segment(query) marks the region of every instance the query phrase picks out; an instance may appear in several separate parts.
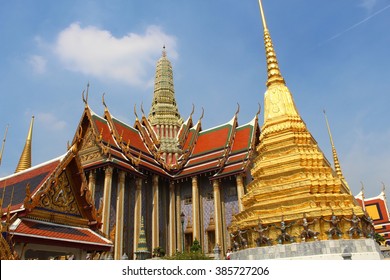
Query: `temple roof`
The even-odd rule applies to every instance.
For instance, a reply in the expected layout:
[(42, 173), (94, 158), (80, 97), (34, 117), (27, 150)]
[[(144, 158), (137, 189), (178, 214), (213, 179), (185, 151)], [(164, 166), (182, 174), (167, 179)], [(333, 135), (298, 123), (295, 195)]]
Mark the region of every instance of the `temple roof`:
[(109, 250), (112, 246), (112, 242), (88, 228), (83, 227), (67, 226), (48, 222), (44, 222), (30, 219), (17, 219), (10, 227), (10, 231), (13, 235), (15, 241), (28, 239), (32, 242), (61, 245), (65, 247), (69, 247), (84, 248), (90, 250)]
[(0, 189), (1, 195), (4, 195), (4, 199), (2, 204), (3, 212), (6, 212), (8, 205), (11, 205), (11, 212), (17, 211), (24, 210), (23, 202), (26, 197), (26, 188), (27, 184), (30, 184), (31, 195), (35, 195), (39, 189), (58, 166), (63, 156), (52, 160), (32, 167), (23, 171), (11, 175), (0, 179)]
[[(93, 142), (103, 156), (82, 164), (88, 169), (107, 164), (114, 164), (142, 177), (147, 170), (174, 179), (190, 176), (201, 173), (213, 171), (213, 175), (226, 167), (224, 171), (220, 172), (219, 177), (234, 173), (245, 172), (246, 164), (250, 154), (258, 141), (259, 131), (257, 116), (250, 122), (242, 126), (238, 126), (236, 115), (227, 123), (203, 131), (200, 120), (193, 125), (192, 114), (181, 126), (176, 139), (180, 145), (181, 152), (176, 163), (172, 164), (167, 163), (162, 157), (159, 148), (160, 143), (155, 137), (154, 131), (148, 119), (144, 115), (140, 121), (137, 116), (134, 127), (113, 116), (106, 107), (103, 117), (97, 116), (87, 105), (72, 143), (79, 143), (82, 155), (91, 147), (85, 142)], [(83, 146), (88, 147), (84, 150)]]
[(29, 243), (54, 244), (66, 247), (80, 247), (90, 250), (110, 250), (112, 243), (95, 232), (101, 225), (101, 218), (93, 203), (79, 157), (77, 148), (74, 144), (65, 155), (25, 170), (0, 179), (0, 186), (2, 197), (1, 206), (2, 220), (9, 224), (9, 230), (16, 242)]

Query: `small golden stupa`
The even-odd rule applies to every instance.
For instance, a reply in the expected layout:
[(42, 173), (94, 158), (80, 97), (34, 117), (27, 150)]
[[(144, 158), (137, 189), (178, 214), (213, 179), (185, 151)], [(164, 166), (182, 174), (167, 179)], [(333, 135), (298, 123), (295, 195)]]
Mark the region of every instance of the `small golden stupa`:
[(264, 38), (268, 77), (266, 84), (267, 88), (264, 98), (264, 122), (262, 129), (256, 157), (251, 170), (253, 181), (247, 186), (246, 193), (242, 199), (244, 210), (235, 215), (229, 229), (233, 236), (237, 233), (245, 233), (247, 238), (244, 245), (250, 247), (259, 246), (316, 240), (360, 238), (364, 236), (366, 225), (365, 214), (354, 198), (342, 174), (335, 149), (331, 137), (335, 167), (333, 168), (320, 149), (316, 141), (308, 130), (296, 107), (291, 93), (287, 86), (279, 68), (277, 58), (266, 22), (261, 1), (259, 0), (260, 9), (264, 30)]

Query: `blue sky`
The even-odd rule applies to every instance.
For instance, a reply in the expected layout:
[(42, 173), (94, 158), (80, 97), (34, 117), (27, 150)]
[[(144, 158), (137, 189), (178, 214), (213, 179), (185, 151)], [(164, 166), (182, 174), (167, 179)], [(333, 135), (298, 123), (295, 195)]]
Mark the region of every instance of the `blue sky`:
[[(266, 72), (261, 20), (257, 0), (191, 0), (66, 1), (0, 0), (0, 135), (2, 140), (8, 123), (9, 128), (0, 171), (0, 177), (13, 173), (23, 148), (31, 116), (35, 115), (33, 142), (33, 164), (39, 164), (66, 152), (66, 143), (72, 139), (84, 107), (80, 94), (90, 82), (89, 104), (96, 113), (103, 114), (101, 98), (105, 91), (105, 100), (112, 114), (130, 124), (134, 124), (133, 106), (142, 104), (148, 114), (152, 98), (155, 63), (161, 55), (162, 46), (166, 45), (167, 54), (173, 65), (175, 90), (180, 113), (185, 120), (195, 104), (195, 119), (199, 118), (202, 106), (205, 110), (203, 129), (230, 121), (240, 103), (239, 124), (244, 124), (252, 119), (263, 100), (265, 89)], [(323, 111), (326, 110), (344, 174), (354, 194), (359, 193), (363, 181), (366, 196), (377, 196), (382, 188), (382, 181), (390, 190), (390, 127), (389, 123), (390, 85), (390, 0), (384, 0), (263, 0), (267, 21), (275, 47), (281, 70), (302, 117), (327, 158), (331, 160), (331, 151)]]

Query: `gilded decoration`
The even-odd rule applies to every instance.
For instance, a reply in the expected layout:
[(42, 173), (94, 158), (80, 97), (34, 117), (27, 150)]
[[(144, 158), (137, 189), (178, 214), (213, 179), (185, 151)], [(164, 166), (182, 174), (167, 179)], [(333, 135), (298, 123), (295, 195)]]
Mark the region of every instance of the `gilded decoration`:
[(53, 181), (52, 185), (46, 194), (42, 196), (38, 205), (40, 207), (42, 207), (59, 212), (67, 213), (71, 214), (80, 215), (75, 197), (73, 193), (71, 185), (65, 171), (59, 175), (57, 180)]
[(84, 138), (83, 138), (79, 154), (81, 162), (84, 164), (101, 158), (102, 156), (101, 152), (96, 143), (96, 138), (91, 127), (88, 127), (85, 134)]
[[(234, 234), (245, 231), (248, 238), (249, 246), (261, 245), (270, 245), (262, 240), (273, 240), (273, 244), (283, 244), (293, 242), (303, 242), (315, 240), (361, 238), (365, 214), (362, 209), (354, 200), (338, 166), (336, 172), (325, 157), (307, 128), (297, 110), (291, 93), (287, 87), (281, 74), (260, 1), (260, 7), (263, 21), (265, 46), (268, 73), (267, 88), (264, 98), (264, 123), (261, 130), (260, 143), (257, 148), (257, 156), (254, 160), (251, 172), (253, 179), (247, 186), (247, 193), (243, 196), (242, 201), (245, 210), (237, 214), (229, 228), (230, 232)], [(267, 235), (261, 236), (259, 231), (267, 228)], [(261, 220), (261, 228), (259, 228), (259, 220)]]

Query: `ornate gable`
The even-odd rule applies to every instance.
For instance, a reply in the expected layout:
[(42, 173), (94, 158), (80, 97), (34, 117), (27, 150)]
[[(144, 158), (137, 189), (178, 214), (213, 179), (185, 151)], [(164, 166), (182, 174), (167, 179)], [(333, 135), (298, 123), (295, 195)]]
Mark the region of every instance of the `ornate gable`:
[(81, 216), (74, 193), (73, 193), (71, 184), (69, 178), (64, 170), (53, 183), (51, 187), (48, 192), (41, 196), (40, 200), (37, 206), (39, 208), (44, 208), (45, 210)]

